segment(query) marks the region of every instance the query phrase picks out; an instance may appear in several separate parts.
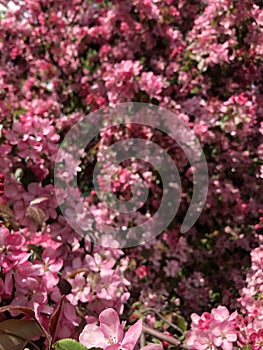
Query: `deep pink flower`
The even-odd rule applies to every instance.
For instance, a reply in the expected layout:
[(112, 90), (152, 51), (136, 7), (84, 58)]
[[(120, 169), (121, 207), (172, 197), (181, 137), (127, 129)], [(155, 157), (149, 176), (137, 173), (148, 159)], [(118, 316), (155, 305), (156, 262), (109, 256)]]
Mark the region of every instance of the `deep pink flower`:
[(253, 332), (250, 336), (250, 341), (253, 342), (252, 345), (252, 349), (255, 350), (262, 350), (263, 348), (263, 329), (259, 329), (258, 332)]
[(145, 265), (141, 265), (143, 266), (138, 266), (140, 267), (136, 268), (135, 272), (139, 278), (143, 278), (147, 276), (147, 269)]
[(0, 227), (0, 265), (4, 273), (6, 273), (12, 268), (22, 264), (27, 261), (30, 255), (25, 248), (25, 243), (26, 241), (24, 237), (18, 232), (11, 234), (9, 230), (5, 227)]

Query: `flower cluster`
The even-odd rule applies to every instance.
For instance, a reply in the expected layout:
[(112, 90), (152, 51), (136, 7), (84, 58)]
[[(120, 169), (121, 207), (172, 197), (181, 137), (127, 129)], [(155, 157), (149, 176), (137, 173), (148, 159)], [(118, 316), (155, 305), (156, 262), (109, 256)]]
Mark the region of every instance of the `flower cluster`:
[(190, 350), (217, 349), (230, 350), (235, 348), (242, 349), (245, 347), (252, 350), (258, 350), (262, 348), (263, 344), (263, 322), (262, 283), (263, 251), (261, 246), (251, 252), (252, 265), (246, 280), (246, 285), (241, 292), (241, 297), (239, 300), (242, 306), (240, 314), (236, 311), (230, 314), (227, 308), (219, 305), (216, 309), (212, 309), (211, 313), (205, 312), (200, 316), (195, 313), (191, 315), (191, 330), (187, 332), (187, 336), (186, 343)]
[[(114, 313), (115, 329), (105, 334), (104, 309), (111, 308), (128, 317), (136, 313), (152, 326), (181, 339), (192, 314), (192, 327), (186, 340), (193, 349), (232, 349), (245, 346), (249, 349), (258, 350), (262, 347), (262, 220), (263, 136), (262, 25), (263, 11), (257, 0), (192, 0), (113, 0), (75, 1), (29, 0), (12, 2), (3, 0), (0, 10), (0, 241), (0, 300), (2, 305), (19, 305), (33, 308), (39, 320), (47, 327), (50, 316), (63, 295), (65, 296), (57, 338), (73, 336), (77, 338), (86, 319), (101, 314), (101, 327), (88, 325), (85, 331), (96, 330), (103, 350), (110, 337), (115, 336), (117, 340), (111, 340), (114, 350), (120, 347), (130, 350), (136, 343), (129, 341), (140, 324), (125, 333)], [(132, 187), (139, 181), (146, 182), (150, 195), (143, 206), (129, 216), (105, 208), (96, 195), (91, 174), (97, 161), (101, 164), (101, 174), (109, 168), (106, 152), (112, 144), (130, 138), (139, 138), (153, 142), (167, 151), (176, 164), (182, 181), (182, 200), (175, 220), (154, 240), (134, 249), (104, 248), (79, 235), (64, 219), (58, 205), (67, 202), (70, 212), (77, 191), (72, 185), (67, 166), (71, 166), (77, 175), (82, 169), (84, 176), (78, 176), (79, 187), (83, 192), (83, 205), (79, 204), (79, 222), (85, 223), (90, 234), (96, 236), (104, 222), (109, 225), (127, 228), (142, 224), (154, 215), (159, 206), (162, 195), (162, 183), (156, 170), (148, 163), (131, 159), (117, 165), (111, 183), (113, 194), (121, 201), (130, 200)], [(62, 170), (70, 196), (62, 188), (55, 199), (54, 170), (58, 148), (72, 126), (90, 112), (106, 106), (112, 106), (125, 101), (143, 102), (158, 105), (172, 112), (192, 130), (198, 138), (207, 160), (209, 175), (209, 190), (204, 210), (195, 225), (184, 236), (179, 231), (192, 196), (193, 171), (182, 149), (167, 136), (149, 127), (131, 124), (106, 129), (92, 141), (79, 163), (73, 163), (70, 154), (63, 154), (65, 166)], [(99, 190), (103, 191), (105, 184), (100, 176), (98, 181)], [(176, 323), (176, 332), (163, 319)], [(100, 236), (98, 243), (107, 243), (108, 237)], [(250, 262), (251, 252), (252, 270), (246, 275)], [(152, 336), (146, 335), (146, 344)]]

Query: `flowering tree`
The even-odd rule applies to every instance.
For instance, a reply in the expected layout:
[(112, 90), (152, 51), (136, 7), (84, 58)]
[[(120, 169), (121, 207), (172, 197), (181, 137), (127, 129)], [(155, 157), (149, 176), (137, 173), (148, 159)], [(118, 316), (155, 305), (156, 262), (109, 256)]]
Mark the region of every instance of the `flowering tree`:
[[(19, 0), (12, 2), (2, 1), (0, 20), (1, 63), (0, 68), (0, 197), (0, 296), (1, 306), (0, 340), (6, 348), (42, 347), (63, 346), (57, 340), (70, 337), (80, 341), (83, 347), (119, 348), (132, 349), (140, 336), (141, 348), (153, 341), (161, 341), (164, 346), (186, 347), (190, 349), (257, 350), (262, 348), (263, 335), (262, 288), (262, 189), (263, 167), (262, 40), (263, 12), (261, 6), (252, 0), (208, 0), (204, 1), (164, 0), (98, 0), (94, 1), (66, 0)], [(193, 193), (193, 171), (182, 149), (163, 133), (135, 124), (113, 127), (97, 136), (88, 146), (78, 166), (81, 170), (78, 175), (79, 187), (85, 195), (85, 204), (93, 217), (94, 233), (101, 222), (131, 227), (154, 215), (162, 195), (161, 181), (150, 163), (130, 161), (116, 166), (116, 175), (112, 180), (112, 192), (121, 200), (130, 199), (132, 187), (140, 177), (148, 184), (149, 196), (144, 206), (127, 219), (104, 208), (97, 197), (91, 175), (97, 160), (106, 166), (105, 152), (114, 142), (134, 137), (150, 140), (167, 150), (178, 167), (183, 189), (181, 204), (175, 219), (160, 236), (144, 245), (129, 249), (107, 248), (107, 236), (94, 244), (84, 237), (80, 237), (67, 222), (59, 209), (54, 186), (54, 167), (59, 146), (73, 125), (84, 116), (105, 106), (113, 106), (126, 101), (144, 102), (166, 108), (187, 124), (198, 138), (206, 156), (209, 173), (209, 189), (205, 207), (197, 223), (185, 234), (180, 233), (180, 226)], [(138, 321), (125, 332), (113, 310), (131, 322)], [(115, 320), (105, 334), (105, 316), (110, 313)], [(101, 334), (93, 344), (89, 334)], [(17, 333), (19, 327), (33, 332)], [(61, 190), (61, 198), (65, 201), (65, 194)], [(155, 350), (160, 345), (148, 345)], [(103, 191), (103, 180), (98, 184)]]

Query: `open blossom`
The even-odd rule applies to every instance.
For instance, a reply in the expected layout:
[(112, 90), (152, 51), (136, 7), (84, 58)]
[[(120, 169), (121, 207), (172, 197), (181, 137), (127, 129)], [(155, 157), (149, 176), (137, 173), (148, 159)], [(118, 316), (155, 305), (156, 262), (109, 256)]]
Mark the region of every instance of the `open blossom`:
[(233, 350), (233, 345), (237, 340), (237, 335), (238, 333), (235, 327), (235, 321), (237, 316), (237, 312), (230, 314), (227, 308), (221, 305), (216, 308), (212, 309), (211, 313), (206, 312), (201, 315), (201, 317), (196, 314), (192, 314), (191, 318), (192, 320), (191, 330), (187, 334), (186, 342), (191, 350), (215, 350), (219, 348), (225, 350)]
[(224, 306), (219, 305), (217, 308), (212, 310), (211, 313), (211, 314), (216, 321), (221, 322), (229, 320), (231, 321), (231, 320), (235, 319), (236, 315), (236, 312), (231, 315), (230, 314), (227, 308)]
[(167, 84), (164, 79), (161, 75), (155, 75), (151, 72), (143, 72), (140, 81), (140, 86), (141, 90), (145, 91), (151, 98), (156, 97), (154, 98), (159, 98), (159, 96), (164, 88), (168, 85)]
[(223, 350), (232, 350), (233, 348), (233, 344), (237, 339), (237, 333), (232, 324), (229, 324), (229, 322), (225, 321), (221, 323), (215, 323), (214, 326), (211, 326), (211, 332), (213, 339), (213, 343), (217, 346), (221, 346)]
[(262, 350), (263, 346), (263, 328), (257, 332), (253, 332), (250, 336), (250, 341), (254, 342), (252, 344), (253, 350)]
[(217, 350), (214, 344), (213, 345), (211, 334), (210, 336), (209, 332), (205, 332), (197, 331), (196, 333), (192, 333), (187, 339), (187, 347), (188, 345), (189, 349), (198, 350)]
[(61, 269), (63, 265), (63, 263), (62, 259), (56, 259), (55, 256), (55, 250), (51, 248), (46, 248), (43, 253), (42, 256), (42, 261), (35, 261), (34, 266), (40, 270), (40, 274), (41, 274), (47, 288), (47, 290), (52, 290), (53, 287), (57, 285), (59, 281), (58, 274)]
[[(117, 313), (114, 309), (110, 308), (103, 311), (99, 316), (100, 326), (98, 326), (94, 323), (86, 325), (84, 329), (80, 335), (80, 342), (84, 345), (89, 348), (94, 347), (98, 347), (104, 350), (133, 350), (141, 334), (142, 330), (142, 322), (143, 321), (139, 320), (125, 332), (124, 329), (126, 322), (120, 323), (119, 317)], [(163, 346), (156, 344), (150, 344), (142, 349), (147, 350), (161, 350)]]
[(27, 261), (30, 255), (31, 254), (27, 253), (24, 247), (26, 241), (24, 237), (18, 232), (12, 233), (5, 227), (0, 227), (0, 265), (3, 272), (6, 273), (11, 269)]
[(79, 300), (80, 301), (84, 303), (90, 301), (91, 297), (90, 284), (89, 284), (84, 276), (83, 277), (84, 273), (80, 274), (78, 274), (71, 282), (72, 289), (70, 294), (66, 296), (68, 300), (69, 300), (72, 305), (77, 305)]

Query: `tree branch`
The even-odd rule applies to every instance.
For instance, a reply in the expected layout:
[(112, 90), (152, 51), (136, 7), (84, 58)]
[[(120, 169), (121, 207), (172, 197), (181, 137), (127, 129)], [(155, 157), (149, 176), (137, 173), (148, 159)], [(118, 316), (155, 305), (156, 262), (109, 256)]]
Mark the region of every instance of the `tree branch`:
[(158, 339), (163, 340), (169, 343), (178, 347), (180, 346), (183, 349), (187, 349), (189, 348), (183, 345), (182, 345), (181, 341), (174, 338), (170, 336), (164, 334), (154, 329), (153, 329), (148, 326), (144, 324), (143, 325), (143, 332), (147, 333)]

